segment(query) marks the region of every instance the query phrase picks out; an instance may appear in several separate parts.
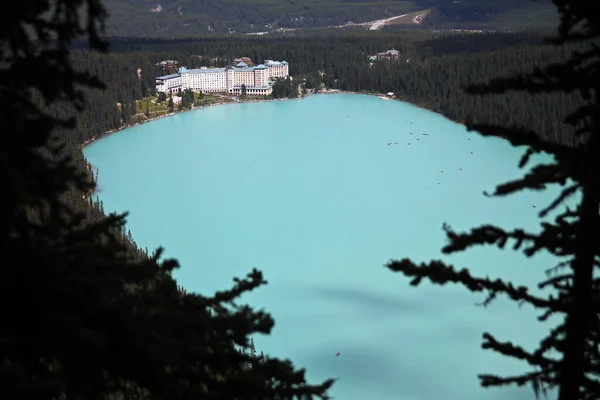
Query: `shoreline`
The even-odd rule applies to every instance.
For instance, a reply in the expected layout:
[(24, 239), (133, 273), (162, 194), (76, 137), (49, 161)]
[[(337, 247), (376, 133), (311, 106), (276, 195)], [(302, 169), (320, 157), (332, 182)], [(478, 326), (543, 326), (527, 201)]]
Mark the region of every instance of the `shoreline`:
[[(256, 98), (257, 99), (243, 100), (225, 101), (203, 106), (193, 107), (190, 109), (186, 109), (164, 114), (138, 122), (120, 127), (120, 128), (107, 131), (99, 135), (96, 135), (79, 146), (82, 151), (87, 146), (97, 141), (130, 128), (134, 127), (179, 114), (187, 112), (202, 110), (210, 107), (214, 107), (232, 104), (257, 103), (267, 102), (301, 100), (312, 95), (337, 95), (344, 94), (372, 96), (384, 100), (393, 100), (406, 103), (430, 112), (436, 113), (449, 120), (460, 125), (465, 126), (464, 122), (460, 122), (453, 120), (447, 116), (424, 105), (413, 103), (401, 97), (391, 98), (385, 98), (382, 93), (345, 91), (340, 89), (326, 89), (325, 91), (311, 92), (296, 98), (264, 99)], [(83, 198), (88, 198), (98, 193), (96, 189), (84, 195)]]
[[(145, 120), (141, 122), (125, 125), (117, 129), (110, 130), (102, 133), (102, 134), (92, 136), (92, 138), (79, 145), (79, 148), (83, 151), (85, 147), (86, 147), (97, 141), (101, 140), (109, 136), (134, 127), (179, 114), (187, 112), (196, 111), (212, 107), (221, 106), (229, 104), (240, 104), (249, 103), (268, 102), (294, 100), (299, 100), (309, 96), (308, 92), (306, 95), (295, 98), (265, 99), (260, 99), (260, 98), (241, 101), (243, 100), (225, 101), (203, 106), (193, 107), (190, 109), (179, 110), (175, 112), (167, 113), (151, 118)], [(87, 199), (94, 195), (98, 194), (98, 190), (94, 189), (91, 191), (83, 195), (82, 198)]]
[(263, 99), (258, 98), (246, 100), (224, 101), (208, 105), (193, 107), (190, 109), (180, 110), (150, 118), (143, 121), (125, 125), (116, 129), (110, 130), (94, 136), (78, 146), (83, 150), (86, 147), (97, 141), (107, 137), (111, 135), (125, 130), (161, 119), (173, 116), (178, 114), (205, 109), (210, 107), (214, 107), (232, 104), (256, 103), (282, 101), (300, 100), (311, 95), (340, 94), (349, 94), (366, 95), (379, 96), (373, 93), (366, 93), (346, 91), (335, 89), (329, 89), (324, 92), (312, 92), (295, 98)]
[(458, 121), (453, 119), (446, 115), (442, 112), (430, 107), (426, 104), (421, 104), (412, 102), (402, 96), (397, 96), (393, 98), (389, 98), (385, 97), (385, 94), (365, 91), (361, 92), (347, 91), (335, 89), (330, 89), (325, 92), (314, 92), (309, 94), (345, 94), (366, 95), (376, 97), (383, 100), (391, 100), (398, 101), (409, 104), (416, 107), (433, 113), (438, 114), (454, 123), (467, 127), (464, 121)]
[(393, 98), (385, 98), (383, 93), (367, 92), (363, 92), (347, 91), (339, 89), (327, 89), (324, 91), (310, 92), (304, 95), (294, 98), (265, 99), (255, 98), (244, 100), (224, 101), (202, 106), (193, 107), (189, 109), (180, 110), (150, 118), (143, 121), (130, 124), (92, 136), (92, 138), (79, 145), (82, 150), (87, 146), (97, 141), (124, 130), (165, 118), (179, 114), (194, 111), (202, 110), (207, 108), (233, 104), (256, 103), (282, 101), (299, 100), (314, 95), (330, 95), (341, 94), (364, 95), (376, 97), (385, 100), (395, 100), (410, 104), (424, 110), (438, 114), (453, 122), (466, 127), (465, 122), (457, 121), (447, 116), (442, 112), (434, 110), (426, 105), (413, 103), (400, 96)]

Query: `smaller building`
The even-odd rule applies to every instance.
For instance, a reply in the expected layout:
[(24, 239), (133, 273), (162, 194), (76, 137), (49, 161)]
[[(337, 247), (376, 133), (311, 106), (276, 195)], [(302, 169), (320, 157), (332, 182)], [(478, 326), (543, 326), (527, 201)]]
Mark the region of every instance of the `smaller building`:
[(399, 59), (399, 51), (394, 49), (392, 49), (385, 52), (383, 52), (377, 53), (376, 58), (378, 60), (394, 61)]
[(254, 64), (252, 60), (248, 57), (239, 57), (241, 58), (236, 58), (234, 61), (234, 65), (236, 65), (240, 63), (243, 63), (247, 65), (245, 66), (253, 66)]
[(178, 65), (178, 61), (172, 60), (163, 60), (156, 64), (156, 66), (159, 66), (163, 68), (168, 71), (175, 70), (177, 70)]

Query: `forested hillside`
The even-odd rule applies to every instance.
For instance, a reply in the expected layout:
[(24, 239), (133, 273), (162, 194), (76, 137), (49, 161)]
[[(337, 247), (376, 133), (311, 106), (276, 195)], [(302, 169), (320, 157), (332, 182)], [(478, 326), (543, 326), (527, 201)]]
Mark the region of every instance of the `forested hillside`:
[[(97, 75), (107, 86), (107, 90), (86, 88), (82, 90), (85, 96), (85, 110), (77, 111), (71, 103), (55, 103), (50, 106), (50, 114), (58, 118), (75, 118), (75, 129), (57, 128), (53, 134), (64, 147), (64, 150), (56, 155), (68, 154), (78, 171), (88, 175), (91, 181), (96, 181), (98, 173), (85, 159), (81, 150), (81, 144), (89, 140), (94, 133), (103, 132), (116, 129), (130, 121), (131, 114), (126, 108), (121, 112), (117, 106), (117, 101), (130, 102), (133, 112), (135, 102), (129, 99), (138, 98), (144, 93), (133, 68), (136, 60), (123, 55), (117, 56), (110, 54), (101, 54), (79, 51), (75, 51), (72, 57), (72, 62), (81, 70), (89, 71)], [(74, 211), (83, 213), (86, 217), (84, 223), (93, 224), (105, 220), (108, 213), (104, 211), (103, 203), (91, 193), (82, 193), (73, 187), (65, 193), (64, 200)], [(148, 248), (142, 249), (138, 247), (129, 231), (125, 229), (116, 233), (128, 250), (132, 258), (136, 262), (149, 256)], [(43, 103), (40, 98), (40, 106), (44, 107)]]
[(479, 0), (426, 0), (422, 3), (432, 10), (421, 25), (425, 28), (442, 29), (467, 29), (490, 30), (520, 30), (528, 28), (535, 28), (558, 25), (558, 14), (555, 7), (547, 0), (532, 1), (528, 0), (505, 0), (501, 1)]
[(374, 20), (419, 10), (418, 2), (403, 0), (373, 0), (369, 1), (343, 0), (212, 0), (197, 1), (193, 0), (157, 0), (152, 2), (140, 0), (107, 0), (106, 5), (111, 15), (107, 31), (109, 35), (142, 36), (186, 35), (200, 33), (226, 33), (232, 31), (244, 32), (265, 31), (280, 27), (297, 28), (309, 28), (343, 24), (349, 21), (361, 22)]
[[(247, 56), (256, 61), (276, 59), (289, 61), (291, 75), (306, 80), (308, 89), (323, 83), (328, 87), (352, 91), (396, 92), (403, 99), (430, 108), (458, 121), (472, 117), (478, 120), (520, 124), (527, 126), (554, 140), (564, 140), (569, 129), (557, 118), (579, 101), (574, 95), (555, 94), (530, 98), (522, 94), (510, 94), (480, 98), (465, 95), (461, 88), (465, 85), (525, 70), (535, 65), (565, 58), (568, 50), (541, 44), (545, 32), (525, 32), (510, 34), (493, 33), (476, 35), (462, 34), (399, 34), (356, 31), (328, 35), (328, 40), (317, 40), (319, 34), (289, 37), (210, 36), (202, 39), (174, 40), (159, 39), (137, 40), (114, 40), (111, 54), (99, 56), (78, 50), (73, 56), (80, 67), (96, 72), (109, 87), (105, 92), (95, 91), (88, 94), (91, 109), (80, 115), (79, 129), (69, 137), (73, 143), (80, 143), (99, 133), (117, 128), (128, 121), (136, 111), (135, 101), (153, 91), (154, 77), (165, 72), (155, 64), (164, 59), (176, 59), (180, 66), (194, 67), (205, 66), (224, 66), (240, 56)], [(401, 51), (401, 60), (397, 62), (380, 62), (370, 65), (368, 55), (394, 47)], [(319, 69), (325, 71), (322, 79), (318, 74)], [(141, 80), (137, 75), (137, 68), (141, 68)], [(126, 105), (119, 109), (116, 102)]]
[(434, 10), (421, 26), (428, 29), (460, 28), (467, 29), (520, 29), (557, 23), (556, 11), (549, 0), (539, 0), (535, 2), (524, 0), (493, 1), (489, 0), (289, 0), (202, 0), (106, 0), (106, 5), (111, 16), (105, 32), (111, 36), (132, 36), (145, 37), (168, 36), (172, 37), (195, 34), (270, 31), (276, 28), (310, 28), (343, 25), (349, 22), (366, 22), (423, 10)]

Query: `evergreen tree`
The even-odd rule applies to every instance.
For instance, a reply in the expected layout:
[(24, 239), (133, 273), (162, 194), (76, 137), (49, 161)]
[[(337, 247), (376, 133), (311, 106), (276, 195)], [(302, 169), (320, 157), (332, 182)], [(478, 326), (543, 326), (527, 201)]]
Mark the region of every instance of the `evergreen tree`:
[(175, 111), (174, 110), (174, 102), (172, 97), (172, 93), (169, 98), (168, 105), (170, 113), (171, 112)]
[[(10, 16), (4, 18), (0, 39), (7, 45), (0, 48), (0, 118), (3, 129), (3, 140), (0, 149), (0, 178), (4, 203), (0, 210), (0, 257), (3, 273), (0, 283), (0, 360), (0, 399), (94, 399), (119, 398), (186, 399), (195, 398), (248, 399), (324, 397), (331, 380), (317, 386), (306, 385), (303, 371), (296, 371), (290, 363), (272, 359), (251, 370), (242, 368), (251, 358), (236, 351), (238, 346), (248, 350), (250, 334), (268, 333), (274, 324), (268, 315), (237, 304), (236, 300), (240, 295), (265, 283), (260, 272), (254, 270), (246, 279), (236, 279), (233, 288), (208, 296), (180, 291), (170, 272), (178, 265), (174, 260), (159, 261), (160, 249), (150, 257), (133, 258), (121, 239), (124, 215), (115, 215), (85, 223), (85, 215), (69, 206), (66, 200), (72, 187), (85, 194), (94, 189), (87, 172), (79, 171), (54, 130), (73, 128), (75, 119), (58, 116), (39, 106), (40, 98), (48, 103), (67, 102), (81, 110), (84, 100), (80, 86), (99, 88), (103, 85), (90, 74), (74, 71), (69, 54), (73, 38), (87, 36), (91, 48), (104, 51), (108, 48), (97, 31), (107, 15), (98, 0), (79, 2), (58, 0), (54, 2), (18, 2), (13, 4)], [(122, 105), (132, 104), (126, 95)], [(95, 205), (102, 211), (102, 202)]]
[(180, 109), (183, 108), (191, 109), (193, 104), (194, 104), (194, 94), (192, 90), (191, 89), (187, 89), (183, 91), (182, 96), (182, 101), (180, 105)]
[(150, 92), (147, 81), (143, 79), (140, 80), (141, 96), (143, 97), (147, 97), (150, 93)]
[(246, 97), (247, 93), (247, 89), (245, 84), (242, 84), (241, 87), (241, 95), (242, 97)]
[(257, 361), (256, 354), (256, 349), (255, 347), (253, 338), (251, 338), (250, 341), (250, 361), (248, 365), (248, 368), (254, 368), (254, 364), (256, 364), (256, 359)]
[(313, 72), (308, 74), (307, 74), (306, 78), (305, 87), (308, 89), (320, 89), (320, 88), (322, 84), (322, 80), (318, 73), (317, 72)]
[(251, 338), (250, 341), (250, 354), (253, 359), (256, 358), (256, 349), (255, 347), (253, 338)]
[(290, 76), (285, 78), (280, 78), (275, 81), (273, 85), (273, 89), (272, 96), (275, 98), (297, 98), (299, 94), (298, 93), (298, 87)]
[[(576, 91), (581, 93), (585, 103), (569, 114), (563, 121), (573, 127), (576, 138), (574, 147), (552, 143), (530, 129), (501, 127), (493, 124), (469, 123), (468, 127), (486, 136), (504, 137), (514, 146), (526, 146), (527, 150), (519, 164), (523, 168), (534, 153), (544, 152), (554, 156), (555, 162), (533, 167), (523, 178), (497, 186), (493, 196), (504, 196), (526, 190), (544, 190), (548, 185), (558, 184), (563, 188), (559, 196), (539, 213), (541, 218), (552, 212), (557, 213), (554, 222), (543, 222), (540, 234), (528, 233), (521, 229), (508, 232), (498, 227), (485, 225), (466, 233), (457, 233), (444, 226), (450, 243), (444, 249), (445, 253), (459, 252), (476, 245), (495, 245), (502, 249), (510, 240), (529, 257), (544, 250), (558, 257), (562, 261), (550, 271), (549, 278), (539, 284), (539, 288), (553, 288), (553, 293), (547, 297), (530, 294), (528, 288), (499, 280), (473, 277), (467, 269), (459, 271), (438, 261), (418, 265), (407, 259), (390, 262), (387, 267), (412, 278), (411, 284), (417, 286), (424, 278), (441, 285), (450, 282), (458, 283), (475, 292), (487, 292), (486, 305), (502, 294), (521, 304), (527, 304), (540, 311), (539, 321), (544, 321), (553, 315), (562, 315), (565, 319), (549, 332), (535, 351), (530, 352), (515, 344), (498, 340), (488, 333), (483, 334), (483, 347), (526, 362), (534, 368), (529, 372), (508, 377), (480, 375), (482, 386), (520, 385), (531, 384), (536, 394), (550, 387), (557, 387), (560, 400), (600, 399), (600, 314), (600, 279), (598, 273), (600, 226), (600, 189), (598, 173), (600, 169), (600, 51), (596, 41), (600, 32), (595, 3), (583, 0), (552, 0), (562, 15), (557, 37), (549, 40), (553, 45), (560, 46), (579, 41), (584, 50), (571, 53), (571, 58), (514, 78), (492, 80), (489, 84), (471, 86), (468, 90), (471, 94), (481, 95), (511, 91), (526, 91), (530, 93), (567, 92)], [(567, 208), (558, 214), (556, 209), (566, 200), (580, 194), (576, 209)]]

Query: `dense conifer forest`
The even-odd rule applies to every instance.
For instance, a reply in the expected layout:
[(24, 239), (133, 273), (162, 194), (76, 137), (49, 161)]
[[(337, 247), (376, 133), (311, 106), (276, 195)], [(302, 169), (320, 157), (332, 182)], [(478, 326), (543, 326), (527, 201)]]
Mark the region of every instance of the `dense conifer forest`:
[[(156, 64), (162, 60), (171, 59), (188, 68), (207, 66), (222, 67), (232, 62), (236, 57), (247, 56), (258, 62), (268, 59), (287, 60), (290, 64), (290, 74), (299, 82), (306, 80), (307, 89), (322, 84), (328, 87), (350, 91), (394, 92), (402, 99), (432, 109), (460, 122), (470, 117), (480, 120), (503, 121), (527, 126), (554, 140), (567, 140), (567, 127), (560, 123), (560, 111), (572, 108), (579, 101), (575, 95), (556, 94), (531, 98), (523, 94), (506, 94), (481, 98), (465, 95), (462, 90), (465, 85), (526, 70), (539, 63), (546, 63), (564, 59), (570, 50), (542, 44), (542, 39), (549, 32), (537, 31), (516, 33), (456, 34), (356, 32), (331, 33), (326, 40), (314, 40), (325, 32), (294, 36), (267, 37), (229, 36), (215, 36), (176, 40), (158, 39), (113, 39), (110, 54), (96, 54), (81, 50), (74, 51), (72, 57), (74, 64), (97, 75), (108, 87), (103, 91), (92, 89), (86, 91), (88, 110), (78, 115), (78, 129), (62, 134), (71, 145), (80, 144), (103, 132), (117, 129), (131, 122), (132, 115), (143, 112), (135, 101), (154, 93), (154, 77), (169, 72)], [(398, 62), (378, 61), (370, 64), (368, 56), (391, 48), (398, 49), (402, 53)], [(56, 113), (68, 115), (69, 110), (58, 107)]]

